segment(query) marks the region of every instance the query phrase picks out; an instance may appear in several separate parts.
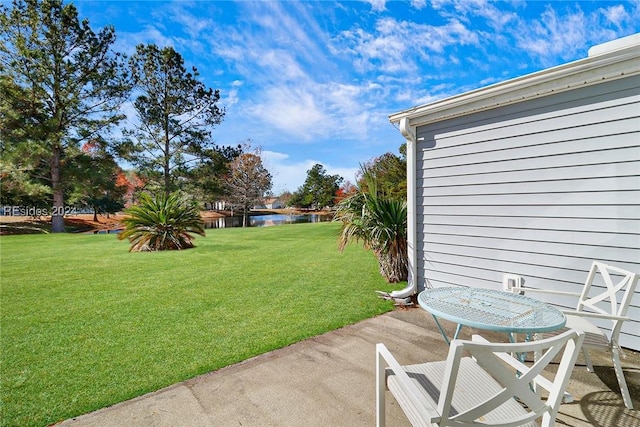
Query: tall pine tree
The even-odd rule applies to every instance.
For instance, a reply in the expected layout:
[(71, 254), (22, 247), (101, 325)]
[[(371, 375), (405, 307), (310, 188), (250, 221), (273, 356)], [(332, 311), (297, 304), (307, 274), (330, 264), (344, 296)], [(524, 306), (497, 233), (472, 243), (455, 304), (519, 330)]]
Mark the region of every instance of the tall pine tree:
[(127, 159), (138, 166), (148, 182), (155, 183), (159, 189), (168, 194), (178, 188), (178, 178), (185, 176), (190, 169), (203, 159), (210, 158), (210, 150), (214, 145), (211, 136), (211, 128), (223, 121), (224, 109), (218, 106), (220, 98), (219, 91), (208, 88), (198, 79), (199, 74), (195, 66), (190, 73), (185, 69), (183, 57), (171, 47), (159, 48), (155, 45), (137, 45), (136, 52), (129, 61), (133, 79), (135, 99), (134, 106), (138, 118), (135, 126), (126, 132), (129, 138), (129, 144), (123, 148)]
[[(65, 175), (65, 165), (72, 163), (75, 156), (82, 155), (80, 148), (82, 142), (95, 138), (122, 119), (119, 109), (130, 91), (124, 59), (110, 48), (116, 39), (113, 27), (106, 27), (95, 34), (86, 19), (81, 21), (73, 4), (63, 4), (61, 0), (14, 0), (11, 8), (0, 6), (0, 90), (4, 98), (0, 105), (0, 145), (4, 162), (13, 163), (24, 160), (21, 156), (31, 153), (38, 157), (24, 164), (37, 170), (31, 171), (21, 167), (6, 169), (23, 171), (22, 177), (15, 174), (16, 178), (43, 182), (51, 191), (52, 232), (64, 232), (65, 190), (69, 187)], [(11, 172), (3, 180), (12, 180)], [(47, 170), (46, 176), (40, 172)]]

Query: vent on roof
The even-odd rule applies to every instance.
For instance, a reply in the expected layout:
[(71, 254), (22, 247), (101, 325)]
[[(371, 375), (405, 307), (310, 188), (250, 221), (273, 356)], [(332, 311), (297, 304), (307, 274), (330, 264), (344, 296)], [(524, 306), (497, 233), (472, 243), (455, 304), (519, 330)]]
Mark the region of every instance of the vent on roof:
[(591, 57), (607, 53), (626, 48), (640, 45), (640, 33), (639, 33), (617, 39), (604, 43), (591, 47), (588, 51), (588, 56)]

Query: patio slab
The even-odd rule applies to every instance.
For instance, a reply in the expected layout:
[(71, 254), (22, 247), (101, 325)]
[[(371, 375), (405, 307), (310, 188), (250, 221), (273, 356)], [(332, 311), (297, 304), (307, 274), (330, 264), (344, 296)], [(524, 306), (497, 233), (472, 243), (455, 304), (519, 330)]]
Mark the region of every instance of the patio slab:
[[(402, 364), (445, 359), (448, 348), (429, 314), (419, 308), (401, 309), (330, 332), (128, 401), (62, 422), (60, 427), (152, 426), (375, 426), (375, 344), (382, 341)], [(640, 426), (640, 411), (626, 409), (617, 390), (617, 382), (609, 360), (592, 355), (596, 374), (588, 373), (581, 355), (568, 388), (575, 398), (573, 403), (563, 404), (557, 422), (565, 426)], [(635, 406), (640, 409), (640, 353), (627, 350), (622, 362)], [(391, 426), (409, 426), (407, 420), (391, 395), (387, 392), (387, 423)], [(505, 337), (464, 328), (460, 338), (468, 338), (471, 333), (480, 333), (489, 339), (500, 340)], [(452, 333), (455, 326), (443, 323)]]

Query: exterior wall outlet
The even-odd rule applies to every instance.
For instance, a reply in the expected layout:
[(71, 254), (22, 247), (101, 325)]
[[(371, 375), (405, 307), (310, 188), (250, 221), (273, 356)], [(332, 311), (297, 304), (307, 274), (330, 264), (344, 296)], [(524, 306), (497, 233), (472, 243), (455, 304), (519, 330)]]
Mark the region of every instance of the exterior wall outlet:
[(503, 286), (503, 290), (510, 292), (515, 287), (523, 287), (524, 283), (524, 278), (518, 275), (505, 273), (503, 276), (503, 280), (502, 284)]

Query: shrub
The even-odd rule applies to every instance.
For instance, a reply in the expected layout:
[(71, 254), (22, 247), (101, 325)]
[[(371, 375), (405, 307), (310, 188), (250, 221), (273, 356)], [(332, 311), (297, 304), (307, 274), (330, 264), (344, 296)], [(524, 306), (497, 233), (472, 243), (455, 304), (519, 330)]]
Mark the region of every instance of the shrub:
[(135, 252), (144, 251), (179, 250), (194, 247), (192, 233), (205, 236), (204, 225), (200, 215), (200, 211), (195, 203), (190, 202), (176, 193), (167, 194), (163, 193), (152, 198), (149, 194), (141, 194), (139, 204), (125, 210), (128, 217), (124, 219), (125, 230), (117, 236), (120, 240), (128, 239), (131, 244), (130, 250)]
[(395, 283), (406, 280), (408, 275), (407, 218), (407, 201), (387, 197), (378, 193), (376, 183), (372, 176), (365, 169), (363, 174), (368, 182), (366, 190), (361, 188), (354, 194), (344, 199), (338, 204), (334, 220), (342, 222), (341, 233), (339, 239), (339, 249), (343, 250), (349, 243), (361, 241), (365, 247), (372, 250), (378, 261), (381, 275), (390, 283)]

